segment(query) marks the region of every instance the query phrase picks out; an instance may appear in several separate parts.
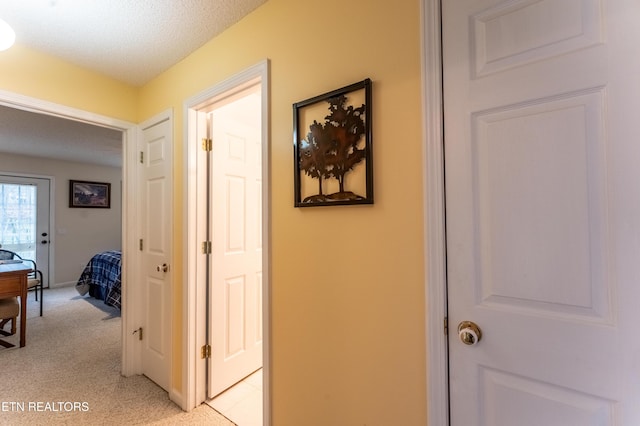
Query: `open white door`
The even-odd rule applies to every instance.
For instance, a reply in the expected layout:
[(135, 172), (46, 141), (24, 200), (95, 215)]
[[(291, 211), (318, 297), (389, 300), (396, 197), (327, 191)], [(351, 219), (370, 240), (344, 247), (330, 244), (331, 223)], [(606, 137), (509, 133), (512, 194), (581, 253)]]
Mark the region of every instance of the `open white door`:
[(172, 256), (172, 158), (172, 120), (164, 115), (161, 120), (151, 120), (142, 125), (141, 172), (141, 189), (140, 193), (142, 226), (143, 235), (139, 245), (142, 255), (141, 329), (142, 337), (142, 373), (169, 392), (171, 381), (171, 313), (172, 275), (170, 263)]
[[(259, 105), (256, 119), (258, 123), (261, 158), (259, 162), (260, 195), (254, 210), (249, 212), (260, 222), (253, 226), (259, 235), (261, 257), (260, 292), (253, 295), (260, 297), (262, 302), (255, 307), (257, 311), (254, 338), (256, 333), (260, 333), (260, 362), (239, 375), (240, 379), (257, 368), (263, 367), (263, 400), (262, 409), (264, 426), (270, 425), (270, 379), (269, 362), (270, 250), (269, 129), (268, 125), (269, 85), (268, 71), (269, 61), (265, 60), (225, 80), (185, 101), (185, 117), (186, 129), (184, 150), (187, 199), (185, 209), (186, 224), (185, 241), (185, 256), (183, 304), (187, 329), (183, 354), (183, 384), (184, 398), (183, 409), (189, 410), (215, 395), (211, 388), (212, 376), (215, 372), (211, 359), (202, 356), (208, 345), (214, 345), (211, 349), (211, 356), (215, 356), (218, 349), (225, 350), (222, 345), (215, 345), (210, 315), (214, 309), (211, 298), (213, 291), (208, 292), (212, 262), (209, 255), (204, 254), (207, 241), (212, 242), (213, 232), (208, 229), (208, 219), (212, 218), (207, 206), (212, 193), (209, 170), (212, 165), (206, 159), (212, 156), (202, 149), (203, 139), (211, 138), (210, 113), (227, 102), (236, 99), (233, 95), (241, 95), (244, 90), (258, 85)], [(238, 155), (237, 147), (228, 145), (232, 149), (229, 154), (233, 157)], [(232, 384), (235, 378), (227, 382)], [(214, 150), (217, 144), (213, 141)]]
[[(635, 53), (640, 35), (640, 7), (637, 0), (580, 0), (534, 1), (462, 0), (443, 2), (443, 36), (445, 144), (451, 426), (495, 426), (640, 425), (640, 397), (640, 340), (635, 337), (638, 319), (640, 235), (640, 119), (640, 57)], [(470, 320), (480, 327), (483, 336), (478, 342), (465, 329), (459, 337), (458, 324)]]
[(261, 92), (258, 84), (217, 102), (208, 116), (211, 131), (212, 147), (210, 181), (210, 223), (212, 248), (210, 259), (210, 337), (211, 351), (208, 396), (213, 397), (241, 380), (262, 366), (262, 243)]

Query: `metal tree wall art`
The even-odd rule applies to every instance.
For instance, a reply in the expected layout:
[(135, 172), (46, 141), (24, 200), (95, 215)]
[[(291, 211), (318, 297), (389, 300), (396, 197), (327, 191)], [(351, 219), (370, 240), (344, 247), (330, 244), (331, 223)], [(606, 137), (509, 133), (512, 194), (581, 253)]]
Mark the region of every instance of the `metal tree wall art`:
[(294, 104), (295, 207), (298, 207), (373, 203), (372, 159), (371, 138), (371, 81), (367, 79), (361, 82)]

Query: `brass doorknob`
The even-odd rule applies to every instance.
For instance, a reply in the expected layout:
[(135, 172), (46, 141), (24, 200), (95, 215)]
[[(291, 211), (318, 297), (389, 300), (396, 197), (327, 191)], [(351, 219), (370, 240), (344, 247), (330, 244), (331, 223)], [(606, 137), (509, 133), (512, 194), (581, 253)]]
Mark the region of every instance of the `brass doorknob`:
[(462, 321), (458, 327), (458, 331), (460, 340), (466, 345), (474, 345), (478, 343), (482, 337), (482, 333), (480, 329), (474, 322), (468, 321)]

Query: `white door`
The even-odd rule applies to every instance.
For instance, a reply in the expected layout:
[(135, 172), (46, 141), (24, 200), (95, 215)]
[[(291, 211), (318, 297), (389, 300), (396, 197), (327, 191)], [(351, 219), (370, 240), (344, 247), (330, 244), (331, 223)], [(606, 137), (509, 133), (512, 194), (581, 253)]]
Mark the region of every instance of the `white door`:
[(209, 115), (212, 142), (211, 171), (210, 175), (211, 203), (210, 214), (212, 250), (210, 261), (210, 335), (211, 353), (208, 397), (213, 397), (241, 380), (262, 366), (262, 226), (261, 121), (261, 107), (260, 86), (258, 85), (217, 104)]
[[(443, 32), (446, 204), (450, 396), (451, 426), (565, 426), (640, 425), (640, 341), (635, 334), (640, 315), (640, 102), (640, 3), (636, 0), (459, 0), (442, 2)], [(457, 332), (461, 321), (474, 321), (483, 334), (476, 345), (464, 345)]]
[(143, 304), (142, 315), (142, 354), (143, 374), (165, 389), (169, 391), (171, 368), (171, 311), (172, 271), (170, 266), (172, 239), (172, 133), (172, 120), (165, 120), (143, 128), (142, 149), (142, 184), (141, 193), (143, 238), (141, 242), (142, 250), (142, 300)]
[(23, 258), (35, 260), (37, 266), (43, 275), (44, 286), (49, 287), (50, 231), (50, 179), (7, 175), (0, 175), (0, 247), (17, 253)]

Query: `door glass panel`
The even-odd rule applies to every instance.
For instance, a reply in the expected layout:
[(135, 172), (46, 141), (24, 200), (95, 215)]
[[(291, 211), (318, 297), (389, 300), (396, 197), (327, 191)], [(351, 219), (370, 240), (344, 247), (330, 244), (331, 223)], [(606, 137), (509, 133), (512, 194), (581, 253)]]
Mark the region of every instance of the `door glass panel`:
[(35, 259), (36, 237), (36, 215), (37, 211), (36, 198), (36, 185), (28, 185), (0, 183), (0, 244), (2, 248), (15, 252), (24, 258)]

